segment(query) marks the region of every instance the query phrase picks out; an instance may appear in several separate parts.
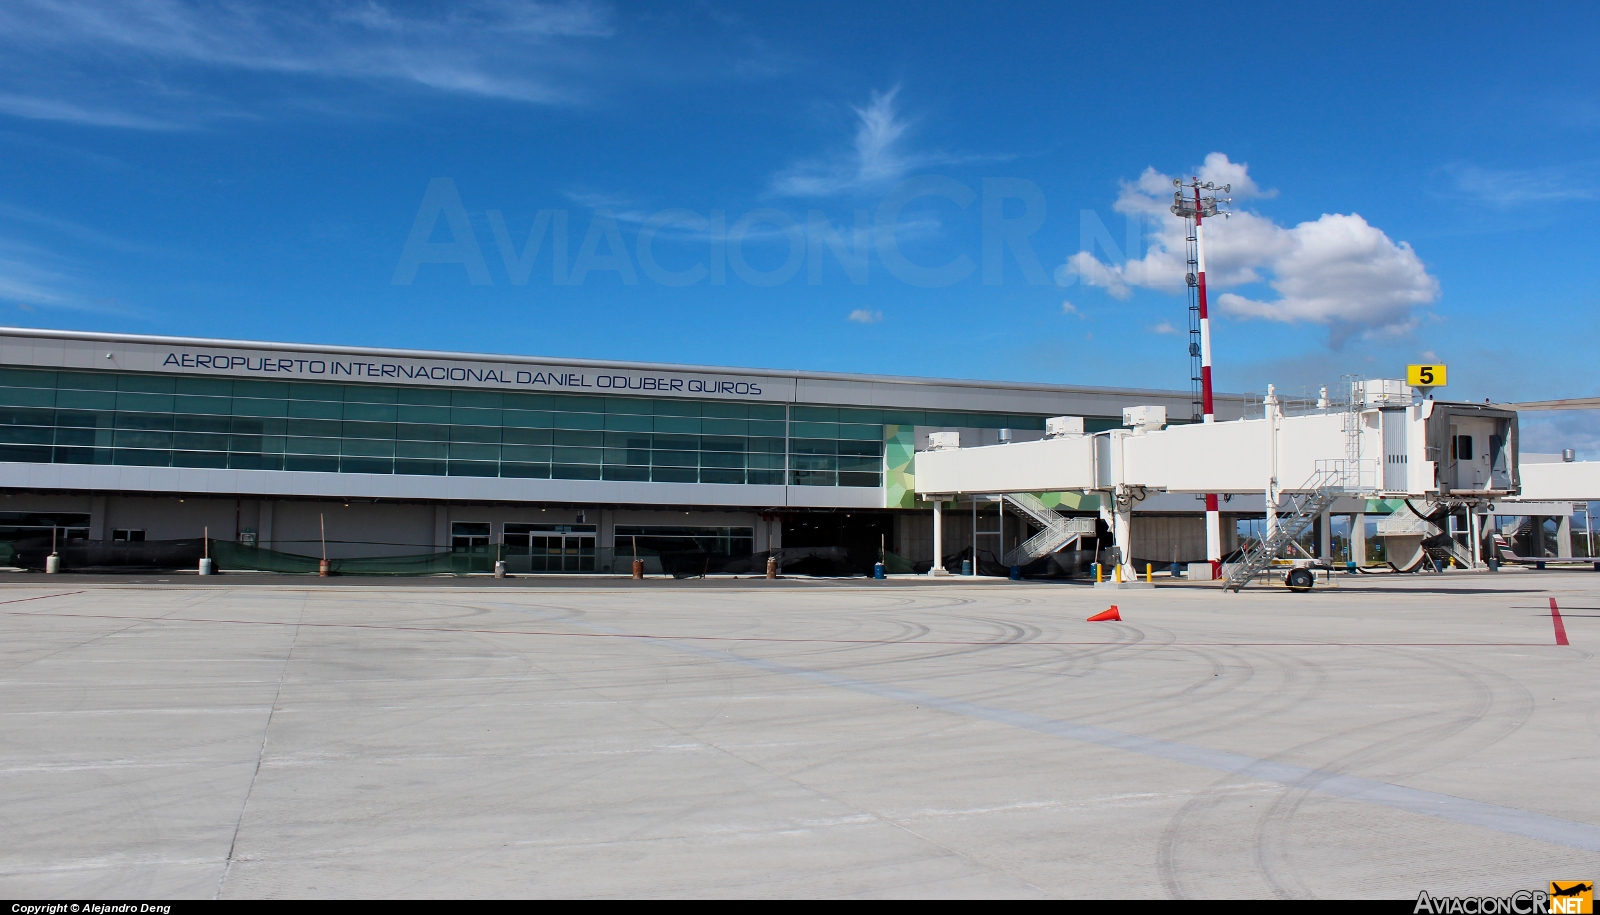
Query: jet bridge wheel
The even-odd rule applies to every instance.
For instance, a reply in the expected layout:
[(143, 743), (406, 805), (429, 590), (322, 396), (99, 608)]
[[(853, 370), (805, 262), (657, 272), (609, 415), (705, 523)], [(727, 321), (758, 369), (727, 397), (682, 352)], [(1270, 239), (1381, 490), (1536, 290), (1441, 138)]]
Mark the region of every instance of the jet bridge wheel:
[(1309, 569), (1301, 568), (1294, 568), (1287, 572), (1284, 580), (1286, 585), (1291, 591), (1302, 592), (1309, 592), (1313, 588), (1315, 579), (1313, 574)]

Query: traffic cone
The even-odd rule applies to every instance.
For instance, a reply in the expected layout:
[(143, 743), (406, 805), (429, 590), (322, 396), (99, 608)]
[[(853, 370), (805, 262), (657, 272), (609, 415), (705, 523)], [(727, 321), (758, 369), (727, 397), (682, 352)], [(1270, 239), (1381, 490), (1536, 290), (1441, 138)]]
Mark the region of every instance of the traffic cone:
[(1107, 610), (1087, 618), (1087, 621), (1093, 622), (1108, 621), (1122, 621), (1117, 604), (1112, 606)]

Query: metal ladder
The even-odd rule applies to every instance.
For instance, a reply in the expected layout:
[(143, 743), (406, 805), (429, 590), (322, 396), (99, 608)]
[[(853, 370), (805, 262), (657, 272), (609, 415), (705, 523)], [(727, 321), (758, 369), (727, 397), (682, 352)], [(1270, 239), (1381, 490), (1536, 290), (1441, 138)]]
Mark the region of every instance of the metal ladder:
[(1327, 509), (1347, 490), (1342, 486), (1325, 486), (1303, 494), (1289, 496), (1289, 511), (1278, 515), (1277, 525), (1272, 535), (1246, 551), (1241, 562), (1233, 567), (1223, 585), (1224, 589), (1238, 592), (1258, 574), (1267, 568)]
[(1006, 502), (1015, 507), (1041, 526), (1041, 530), (1006, 553), (1003, 561), (1006, 566), (1025, 565), (1041, 557), (1058, 551), (1088, 535), (1092, 535), (1096, 532), (1095, 518), (1070, 518), (1062, 516), (1030, 493), (1012, 493), (1005, 496)]

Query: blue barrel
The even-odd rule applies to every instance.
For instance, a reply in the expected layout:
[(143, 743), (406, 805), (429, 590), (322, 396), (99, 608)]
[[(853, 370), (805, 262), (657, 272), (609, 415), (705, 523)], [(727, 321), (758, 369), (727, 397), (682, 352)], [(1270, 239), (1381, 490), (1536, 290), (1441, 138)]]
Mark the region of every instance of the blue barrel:
[(973, 574), (972, 568), (972, 564), (970, 560), (962, 560), (961, 573), (964, 576), (969, 576)]
[(1022, 566), (1012, 565), (1009, 570), (1009, 579), (1015, 581), (1020, 581), (1022, 577)]
[(875, 563), (873, 570), (873, 578), (879, 580), (885, 579), (885, 565), (882, 561)]

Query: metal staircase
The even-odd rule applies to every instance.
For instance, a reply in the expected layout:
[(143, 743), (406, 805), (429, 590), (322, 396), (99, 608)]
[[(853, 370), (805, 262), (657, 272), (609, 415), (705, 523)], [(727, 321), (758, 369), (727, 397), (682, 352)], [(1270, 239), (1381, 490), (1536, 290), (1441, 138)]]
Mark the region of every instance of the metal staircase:
[(1030, 493), (1012, 493), (1005, 496), (1006, 502), (1020, 511), (1041, 526), (1041, 530), (1006, 553), (1003, 561), (1006, 566), (1020, 566), (1065, 548), (1086, 535), (1092, 535), (1096, 532), (1095, 518), (1070, 518), (1062, 516)]
[(1347, 491), (1343, 485), (1326, 485), (1304, 493), (1290, 495), (1288, 509), (1278, 514), (1276, 527), (1272, 535), (1248, 549), (1240, 562), (1232, 566), (1223, 587), (1236, 593), (1278, 558), (1328, 508)]

